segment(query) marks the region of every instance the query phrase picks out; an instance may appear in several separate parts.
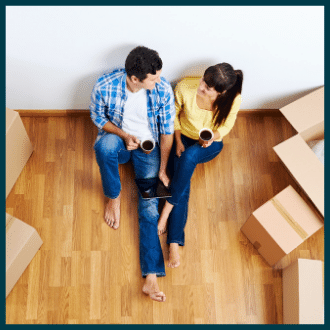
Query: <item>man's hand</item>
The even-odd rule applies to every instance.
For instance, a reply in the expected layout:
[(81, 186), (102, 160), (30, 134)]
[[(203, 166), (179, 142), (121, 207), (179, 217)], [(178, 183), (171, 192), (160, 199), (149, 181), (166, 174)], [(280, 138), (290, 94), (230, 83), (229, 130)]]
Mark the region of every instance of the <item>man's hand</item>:
[(177, 141), (176, 146), (176, 155), (179, 157), (181, 157), (181, 155), (185, 150), (185, 148), (182, 142), (180, 140), (179, 144)]
[(160, 171), (159, 174), (159, 178), (163, 183), (166, 187), (168, 187), (170, 182), (170, 180), (167, 174), (165, 173), (167, 172)]
[(129, 150), (134, 150), (138, 148), (139, 148), (140, 142), (140, 140), (134, 136), (128, 134), (124, 139), (126, 145), (126, 149)]

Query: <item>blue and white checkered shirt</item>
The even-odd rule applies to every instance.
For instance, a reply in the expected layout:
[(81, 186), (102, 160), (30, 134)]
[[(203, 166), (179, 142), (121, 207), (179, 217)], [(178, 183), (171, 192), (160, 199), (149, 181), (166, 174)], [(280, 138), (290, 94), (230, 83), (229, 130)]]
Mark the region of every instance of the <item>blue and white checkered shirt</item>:
[[(126, 79), (127, 75), (125, 69), (119, 69), (101, 76), (95, 85), (91, 95), (90, 114), (92, 120), (99, 130), (95, 143), (108, 132), (102, 129), (105, 124), (109, 121), (121, 129), (122, 127), (124, 107), (127, 99), (126, 86)], [(155, 141), (159, 143), (159, 134), (174, 134), (174, 120), (175, 116), (174, 95), (170, 84), (161, 76), (161, 82), (156, 84), (152, 91), (147, 90), (147, 112), (151, 131)]]

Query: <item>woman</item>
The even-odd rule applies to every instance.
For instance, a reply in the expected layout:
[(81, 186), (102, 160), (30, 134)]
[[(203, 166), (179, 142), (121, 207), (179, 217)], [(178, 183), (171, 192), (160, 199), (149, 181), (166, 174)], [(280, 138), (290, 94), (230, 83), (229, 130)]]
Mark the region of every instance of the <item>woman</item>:
[[(223, 147), (222, 139), (233, 128), (241, 102), (241, 95), (243, 76), (242, 70), (234, 70), (229, 63), (221, 63), (210, 67), (205, 71), (204, 75), (199, 81), (195, 78), (185, 78), (179, 82), (175, 90), (176, 117), (174, 122), (175, 136), (175, 144), (172, 150), (173, 164), (173, 178), (171, 184), (172, 197), (167, 199), (158, 222), (158, 234), (160, 235), (166, 231), (166, 226), (168, 233), (167, 242), (170, 246), (169, 262), (168, 266), (173, 268), (179, 266), (180, 262), (178, 247), (184, 245), (184, 230), (187, 218), (190, 187), (190, 181), (197, 164), (210, 161), (220, 153)], [(213, 138), (201, 146), (198, 142), (199, 138), (199, 131), (203, 128), (210, 128), (213, 132)]]

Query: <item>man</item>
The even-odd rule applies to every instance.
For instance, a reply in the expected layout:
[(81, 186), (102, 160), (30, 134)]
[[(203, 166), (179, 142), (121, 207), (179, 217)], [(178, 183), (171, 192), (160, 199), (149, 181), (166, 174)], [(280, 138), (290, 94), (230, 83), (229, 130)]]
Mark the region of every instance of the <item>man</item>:
[[(143, 179), (158, 177), (168, 187), (169, 179), (166, 173), (166, 168), (173, 141), (175, 108), (173, 91), (169, 83), (161, 76), (162, 62), (157, 52), (145, 47), (140, 46), (133, 49), (126, 58), (125, 69), (117, 70), (102, 76), (95, 85), (91, 96), (91, 118), (99, 130), (95, 143), (94, 148), (101, 175), (104, 193), (108, 200), (105, 208), (104, 217), (107, 224), (114, 229), (119, 228), (120, 218), (120, 198), (121, 186), (118, 165), (132, 160), (136, 179)], [(139, 194), (139, 220), (140, 260), (142, 276), (146, 278), (142, 291), (154, 300), (162, 302), (166, 299), (165, 294), (158, 289), (157, 276), (165, 276), (164, 261), (157, 231), (158, 213), (158, 199), (144, 200)], [(155, 147), (150, 154), (145, 154), (139, 146), (141, 139), (152, 138), (155, 142)]]

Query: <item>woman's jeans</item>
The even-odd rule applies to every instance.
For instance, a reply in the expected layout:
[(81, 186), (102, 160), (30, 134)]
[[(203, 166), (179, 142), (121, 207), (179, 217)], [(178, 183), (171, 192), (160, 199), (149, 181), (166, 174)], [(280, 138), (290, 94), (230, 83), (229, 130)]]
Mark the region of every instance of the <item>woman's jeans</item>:
[(188, 212), (188, 205), (190, 189), (190, 181), (197, 164), (208, 162), (217, 156), (221, 151), (223, 147), (223, 142), (213, 142), (208, 148), (202, 148), (195, 139), (193, 140), (181, 134), (182, 142), (186, 148), (179, 158), (176, 154), (176, 147), (172, 147), (170, 158), (171, 166), (170, 168), (173, 173), (173, 178), (171, 184), (171, 197), (166, 200), (174, 206), (170, 214), (168, 222), (168, 227), (167, 244), (176, 243), (183, 246), (185, 241), (184, 230), (186, 224)]
[[(150, 154), (145, 154), (140, 148), (132, 151), (127, 150), (124, 142), (119, 136), (109, 133), (96, 142), (94, 146), (96, 157), (100, 170), (103, 188), (105, 196), (111, 199), (115, 199), (119, 196), (121, 189), (121, 185), (118, 166), (127, 162), (131, 159), (133, 164), (136, 179), (142, 179), (158, 177), (160, 162), (160, 149), (158, 143)], [(155, 274), (158, 276), (165, 276), (165, 271), (163, 255), (157, 231), (159, 215), (158, 208), (158, 199), (144, 200), (139, 193), (139, 204), (138, 208), (139, 220), (139, 232), (140, 260), (142, 276), (145, 277), (149, 274)]]

